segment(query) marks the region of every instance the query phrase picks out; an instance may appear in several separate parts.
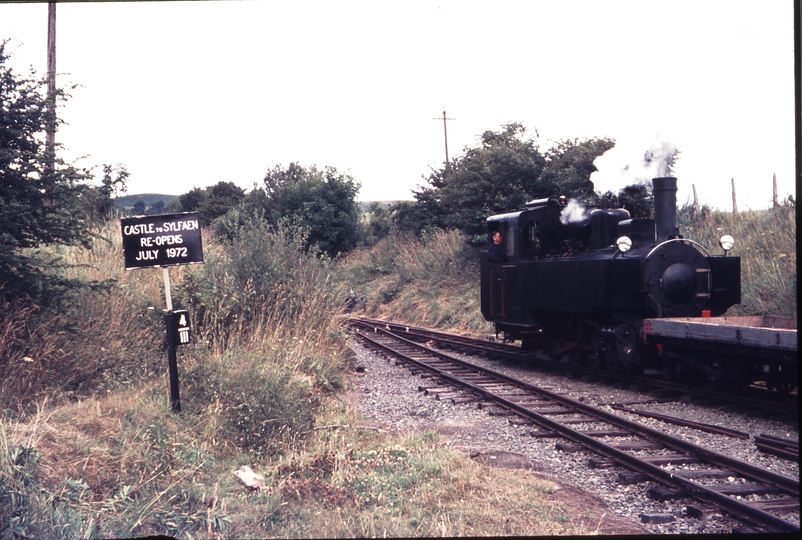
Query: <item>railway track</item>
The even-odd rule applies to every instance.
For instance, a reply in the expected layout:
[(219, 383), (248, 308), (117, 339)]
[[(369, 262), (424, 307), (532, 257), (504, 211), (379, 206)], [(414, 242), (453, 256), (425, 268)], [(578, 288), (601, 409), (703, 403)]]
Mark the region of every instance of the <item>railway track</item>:
[(439, 348), (472, 354), (479, 354), (495, 359), (517, 362), (552, 370), (559, 370), (576, 377), (601, 380), (643, 388), (649, 388), (667, 395), (686, 396), (691, 399), (728, 404), (741, 409), (748, 409), (760, 414), (797, 419), (799, 410), (798, 393), (785, 394), (769, 391), (765, 387), (753, 386), (732, 389), (710, 386), (695, 386), (627, 372), (611, 372), (605, 369), (567, 362), (558, 362), (540, 352), (522, 350), (519, 346), (497, 341), (450, 334), (429, 329), (368, 318), (354, 318), (354, 322), (402, 334), (408, 339), (423, 343), (432, 343)]
[(619, 475), (619, 483), (634, 483), (651, 480), (661, 487), (651, 489), (651, 497), (662, 500), (689, 497), (699, 502), (687, 510), (701, 518), (718, 509), (751, 524), (759, 532), (799, 532), (799, 482), (659, 432), (611, 413), (474, 365), (408, 338), (409, 328), (403, 327), (392, 330), (366, 320), (355, 319), (350, 322), (362, 342), (379, 353), (391, 356), (425, 380), (419, 389), (439, 399), (460, 403), (474, 402), (494, 415), (514, 416), (533, 426), (533, 437), (558, 437), (566, 441), (558, 443), (560, 449), (568, 453), (584, 448), (596, 453), (594, 466), (607, 467), (618, 464), (633, 472)]

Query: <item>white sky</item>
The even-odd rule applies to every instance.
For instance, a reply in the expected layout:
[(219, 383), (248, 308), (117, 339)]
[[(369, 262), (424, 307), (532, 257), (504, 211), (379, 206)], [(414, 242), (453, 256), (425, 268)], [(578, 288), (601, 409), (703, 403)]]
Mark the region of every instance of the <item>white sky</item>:
[[(776, 173), (780, 197), (795, 192), (793, 0), (693, 0), (361, 1), (256, 1), (59, 3), (57, 7), (57, 68), (59, 86), (80, 83), (60, 115), (70, 124), (56, 134), (68, 160), (89, 154), (78, 165), (125, 163), (130, 173), (129, 193), (179, 194), (227, 180), (249, 189), (277, 164), (330, 165), (362, 182), (359, 200), (412, 199), (412, 190), (445, 161), (442, 110), (447, 110), (449, 157), (475, 145), (481, 132), (519, 121), (533, 134), (537, 130), (544, 150), (552, 140), (608, 136), (618, 141), (618, 150), (592, 179), (599, 184), (617, 181), (620, 161), (637, 160), (656, 140), (673, 142), (682, 152), (674, 173), (679, 179), (678, 203), (690, 200), (694, 183), (701, 203), (731, 210), (731, 178), (735, 179), (739, 209), (769, 207), (772, 195), (772, 175)], [(0, 4), (0, 38), (11, 38), (14, 68), (25, 74), (31, 65), (43, 76), (46, 70), (47, 4)]]

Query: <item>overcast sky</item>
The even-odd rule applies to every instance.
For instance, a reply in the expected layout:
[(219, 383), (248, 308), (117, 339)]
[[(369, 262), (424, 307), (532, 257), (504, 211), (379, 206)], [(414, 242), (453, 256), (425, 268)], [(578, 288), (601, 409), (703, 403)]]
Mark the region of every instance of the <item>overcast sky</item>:
[[(793, 0), (694, 0), (362, 1), (255, 1), (59, 3), (57, 7), (57, 84), (80, 83), (60, 114), (69, 124), (57, 132), (67, 160), (87, 155), (79, 164), (124, 163), (130, 172), (129, 193), (179, 194), (227, 180), (249, 190), (274, 165), (333, 166), (361, 182), (360, 200), (408, 200), (432, 168), (442, 168), (445, 156), (442, 110), (448, 113), (448, 156), (455, 158), (483, 132), (519, 121), (547, 148), (555, 139), (609, 137), (618, 141), (592, 178), (598, 186), (625, 186), (620, 170), (627, 162), (633, 171), (642, 155), (654, 145), (676, 145), (682, 154), (673, 174), (679, 178), (679, 203), (691, 201), (694, 184), (701, 203), (731, 210), (731, 179), (735, 179), (739, 209), (769, 207), (772, 195), (772, 176), (776, 174), (781, 198), (795, 192)], [(0, 34), (9, 40), (15, 69), (46, 72), (47, 4), (0, 4)]]

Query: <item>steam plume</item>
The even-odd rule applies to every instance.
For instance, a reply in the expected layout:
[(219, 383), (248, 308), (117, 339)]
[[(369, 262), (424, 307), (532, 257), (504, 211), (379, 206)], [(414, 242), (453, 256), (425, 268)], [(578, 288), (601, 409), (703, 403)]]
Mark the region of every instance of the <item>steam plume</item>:
[(561, 212), (560, 216), (560, 220), (562, 224), (572, 223), (581, 221), (588, 215), (588, 209), (574, 199), (570, 199), (565, 207)]
[(601, 195), (609, 191), (615, 194), (628, 185), (649, 183), (655, 177), (671, 176), (680, 152), (677, 146), (668, 139), (656, 134), (649, 146), (644, 149), (644, 145), (640, 143), (617, 143), (613, 148), (595, 160), (594, 164), (598, 170), (591, 175), (591, 179), (594, 184), (594, 190)]

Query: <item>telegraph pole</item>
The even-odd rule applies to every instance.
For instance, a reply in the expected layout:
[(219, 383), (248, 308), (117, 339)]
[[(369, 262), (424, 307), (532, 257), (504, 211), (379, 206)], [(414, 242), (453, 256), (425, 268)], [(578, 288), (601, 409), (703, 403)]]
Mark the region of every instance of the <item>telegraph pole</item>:
[(56, 22), (56, 3), (51, 1), (48, 5), (48, 30), (47, 53), (47, 69), (48, 91), (47, 99), (48, 103), (48, 116), (46, 122), (46, 169), (52, 172), (54, 168), (55, 156), (56, 106)]
[[(447, 120), (455, 120), (452, 118), (447, 118), (445, 108), (444, 108), (442, 120), (444, 125), (445, 149), (446, 164), (445, 166), (446, 172), (449, 168), (448, 146), (447, 143), (447, 128), (446, 124)], [(441, 118), (432, 118), (438, 120)]]

